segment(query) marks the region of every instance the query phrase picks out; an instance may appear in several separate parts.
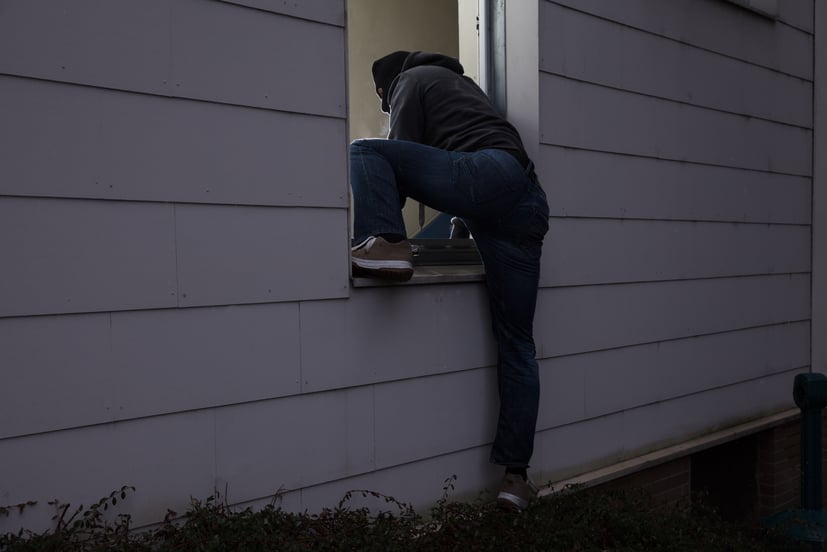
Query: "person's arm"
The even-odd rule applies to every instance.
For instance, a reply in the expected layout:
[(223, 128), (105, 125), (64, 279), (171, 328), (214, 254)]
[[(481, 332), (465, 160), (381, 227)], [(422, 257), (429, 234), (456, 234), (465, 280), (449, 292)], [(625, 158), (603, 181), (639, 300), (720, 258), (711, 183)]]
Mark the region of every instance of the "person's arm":
[(404, 140), (422, 143), (424, 128), (424, 115), (422, 109), (421, 89), (415, 78), (403, 73), (399, 77), (393, 89), (393, 93), (390, 102), (391, 109), (390, 118), (390, 128), (387, 139)]

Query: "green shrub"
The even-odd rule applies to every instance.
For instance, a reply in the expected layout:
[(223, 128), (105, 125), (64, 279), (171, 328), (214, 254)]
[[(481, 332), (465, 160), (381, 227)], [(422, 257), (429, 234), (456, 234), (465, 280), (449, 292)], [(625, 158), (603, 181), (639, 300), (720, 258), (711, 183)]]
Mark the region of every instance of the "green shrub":
[[(86, 508), (73, 509), (56, 501), (55, 529), (41, 534), (24, 531), (0, 536), (0, 552), (40, 551), (219, 552), (260, 551), (402, 551), (609, 551), (760, 551), (805, 549), (757, 525), (726, 523), (700, 500), (670, 508), (652, 508), (648, 495), (638, 491), (608, 492), (574, 490), (538, 500), (522, 513), (502, 512), (483, 499), (474, 503), (452, 502), (447, 499), (454, 480), (447, 480), (444, 495), (425, 517), (415, 512), (412, 507), (393, 498), (369, 491), (350, 491), (335, 507), (316, 514), (285, 512), (274, 501), (259, 510), (232, 508), (216, 494), (202, 501), (194, 500), (182, 518), (170, 511), (161, 525), (151, 530), (131, 531), (129, 516), (121, 515), (114, 521), (107, 521), (103, 513), (134, 489), (126, 486)], [(347, 505), (354, 496), (374, 497), (385, 501), (393, 510), (373, 515), (367, 508), (352, 508)]]

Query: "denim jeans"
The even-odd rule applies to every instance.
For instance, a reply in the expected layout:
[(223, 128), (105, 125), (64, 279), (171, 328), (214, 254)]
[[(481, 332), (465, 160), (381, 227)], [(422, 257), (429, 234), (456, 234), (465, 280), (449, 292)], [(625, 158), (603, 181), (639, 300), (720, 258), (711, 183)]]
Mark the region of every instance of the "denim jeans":
[(443, 212), (462, 218), (473, 236), (485, 267), (493, 332), (498, 348), (497, 372), (500, 407), (496, 434), (491, 453), (491, 462), (510, 467), (527, 467), (532, 456), (540, 390), (533, 334), (533, 322), (537, 295), (542, 243), (548, 228), (549, 211), (546, 197), (531, 168), (526, 169), (508, 152), (492, 149), (475, 152), (451, 152), (411, 142), (393, 140), (368, 139), (352, 142), (350, 149), (350, 166), (354, 203), (354, 244), (372, 235), (387, 233), (406, 235), (401, 210), (402, 198), (409, 197)]

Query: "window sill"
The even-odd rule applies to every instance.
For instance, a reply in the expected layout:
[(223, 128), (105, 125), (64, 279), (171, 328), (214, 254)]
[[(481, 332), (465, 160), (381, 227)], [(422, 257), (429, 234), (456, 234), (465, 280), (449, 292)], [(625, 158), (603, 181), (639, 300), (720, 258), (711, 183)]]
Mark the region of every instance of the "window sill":
[(470, 282), (480, 282), (485, 280), (485, 273), (482, 265), (442, 265), (436, 266), (426, 265), (424, 266), (415, 266), (413, 277), (408, 282), (395, 282), (378, 279), (360, 277), (352, 278), (352, 284), (354, 288), (394, 286), (403, 286)]

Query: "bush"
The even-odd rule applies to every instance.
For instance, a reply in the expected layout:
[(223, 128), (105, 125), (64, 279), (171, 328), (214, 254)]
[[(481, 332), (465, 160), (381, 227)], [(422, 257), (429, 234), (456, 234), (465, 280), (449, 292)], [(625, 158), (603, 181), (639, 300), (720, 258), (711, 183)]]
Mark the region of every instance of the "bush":
[[(131, 551), (140, 552), (335, 551), (535, 551), (760, 551), (805, 549), (759, 526), (727, 523), (699, 500), (672, 508), (652, 509), (648, 495), (637, 491), (598, 492), (578, 489), (536, 501), (522, 513), (500, 511), (487, 502), (465, 503), (448, 501), (453, 479), (446, 481), (444, 497), (423, 517), (408, 505), (371, 491), (350, 491), (336, 507), (316, 514), (285, 512), (273, 502), (259, 510), (233, 508), (222, 501), (217, 494), (202, 501), (194, 500), (182, 519), (170, 511), (161, 525), (153, 530), (130, 531), (130, 516), (120, 515), (115, 522), (105, 520), (103, 512), (134, 489), (126, 486), (85, 509), (78, 507), (68, 518), (69, 506), (51, 502), (57, 509), (55, 529), (39, 535), (24, 531), (0, 536), (0, 551)], [(373, 514), (366, 508), (351, 508), (346, 505), (356, 495), (383, 499), (394, 511)]]

